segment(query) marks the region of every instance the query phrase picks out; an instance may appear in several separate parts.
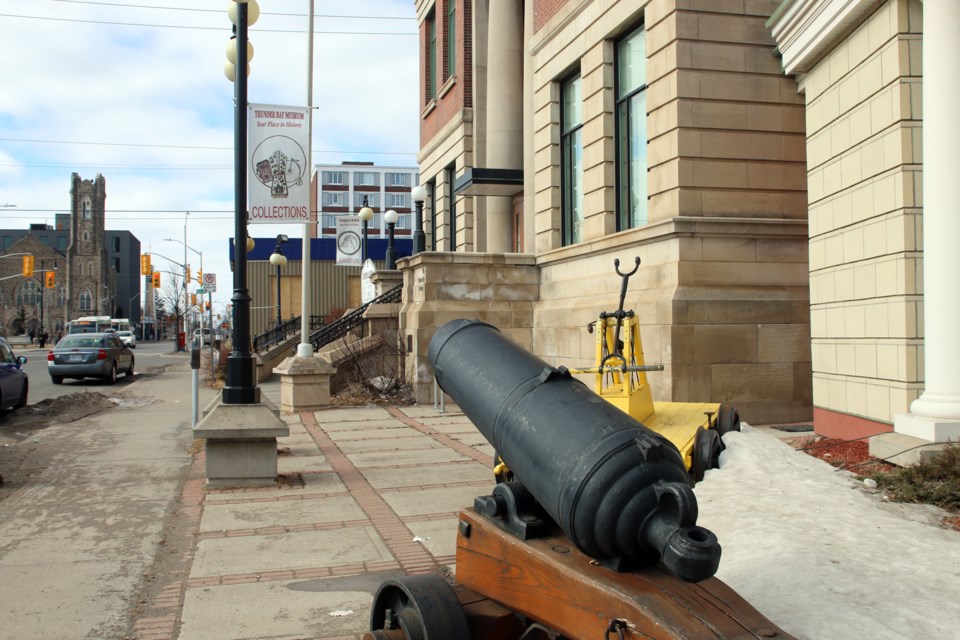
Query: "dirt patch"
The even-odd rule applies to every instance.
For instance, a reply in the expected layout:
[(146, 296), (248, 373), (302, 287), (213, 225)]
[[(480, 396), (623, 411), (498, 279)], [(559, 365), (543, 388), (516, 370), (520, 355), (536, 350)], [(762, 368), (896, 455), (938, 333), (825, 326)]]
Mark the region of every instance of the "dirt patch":
[(76, 393), (43, 400), (37, 403), (7, 414), (0, 421), (0, 435), (18, 441), (28, 438), (35, 432), (55, 424), (63, 424), (75, 421), (114, 407), (117, 402), (98, 392), (84, 391)]

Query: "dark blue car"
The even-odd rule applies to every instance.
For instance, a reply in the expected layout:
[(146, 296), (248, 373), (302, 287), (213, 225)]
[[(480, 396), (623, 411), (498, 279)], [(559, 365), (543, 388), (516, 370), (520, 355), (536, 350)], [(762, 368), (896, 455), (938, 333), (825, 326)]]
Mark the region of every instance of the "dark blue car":
[(15, 409), (23, 407), (27, 404), (29, 385), (28, 376), (21, 366), (27, 362), (27, 358), (23, 356), (17, 357), (4, 339), (0, 337), (0, 411), (11, 407)]

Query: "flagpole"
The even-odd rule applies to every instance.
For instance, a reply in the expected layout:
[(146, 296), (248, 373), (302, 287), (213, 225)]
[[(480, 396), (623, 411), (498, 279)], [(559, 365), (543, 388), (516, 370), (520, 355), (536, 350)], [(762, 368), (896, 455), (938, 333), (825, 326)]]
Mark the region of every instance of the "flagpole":
[[(311, 220), (313, 211), (308, 211), (308, 221), (304, 224), (303, 231), (301, 280), (302, 284), (301, 313), (301, 341), (297, 349), (297, 357), (312, 357), (313, 349), (310, 340), (311, 284)], [(312, 147), (313, 95), (313, 58), (314, 30), (314, 0), (308, 0), (307, 74), (306, 91), (307, 121), (307, 139), (305, 176), (309, 186), (308, 207), (312, 208)]]

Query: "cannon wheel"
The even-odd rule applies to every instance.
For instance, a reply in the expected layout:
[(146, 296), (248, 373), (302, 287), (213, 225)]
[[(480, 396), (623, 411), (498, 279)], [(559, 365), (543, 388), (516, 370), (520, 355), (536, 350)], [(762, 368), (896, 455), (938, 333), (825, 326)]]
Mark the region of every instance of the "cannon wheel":
[[(424, 574), (404, 577), (383, 582), (374, 597), (371, 613), (370, 626), (374, 638), (403, 638), (407, 640), (446, 640), (459, 639), (468, 640), (470, 636), (465, 616), (460, 602), (452, 588), (442, 577), (434, 574)], [(394, 633), (376, 634), (380, 630), (394, 631)], [(396, 630), (402, 631), (404, 635), (397, 634)]]
[(696, 483), (703, 480), (706, 470), (719, 467), (719, 455), (722, 449), (722, 444), (718, 430), (700, 428), (696, 433), (692, 455), (692, 463), (690, 473)]
[(718, 409), (717, 430), (721, 437), (731, 431), (741, 431), (740, 418), (737, 410), (734, 406), (724, 402)]

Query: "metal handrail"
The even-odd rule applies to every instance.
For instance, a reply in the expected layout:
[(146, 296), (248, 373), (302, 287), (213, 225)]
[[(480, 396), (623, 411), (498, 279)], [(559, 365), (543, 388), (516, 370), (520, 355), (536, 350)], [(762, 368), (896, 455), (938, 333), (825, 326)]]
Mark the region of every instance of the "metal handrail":
[(289, 335), (295, 334), (300, 329), (300, 317), (295, 317), (254, 336), (253, 349), (258, 352), (281, 342)]
[(397, 286), (358, 308), (346, 314), (336, 321), (331, 323), (312, 333), (310, 341), (313, 346), (314, 351), (343, 337), (350, 331), (363, 324), (363, 315), (370, 306), (375, 304), (394, 303), (402, 301), (402, 285)]

